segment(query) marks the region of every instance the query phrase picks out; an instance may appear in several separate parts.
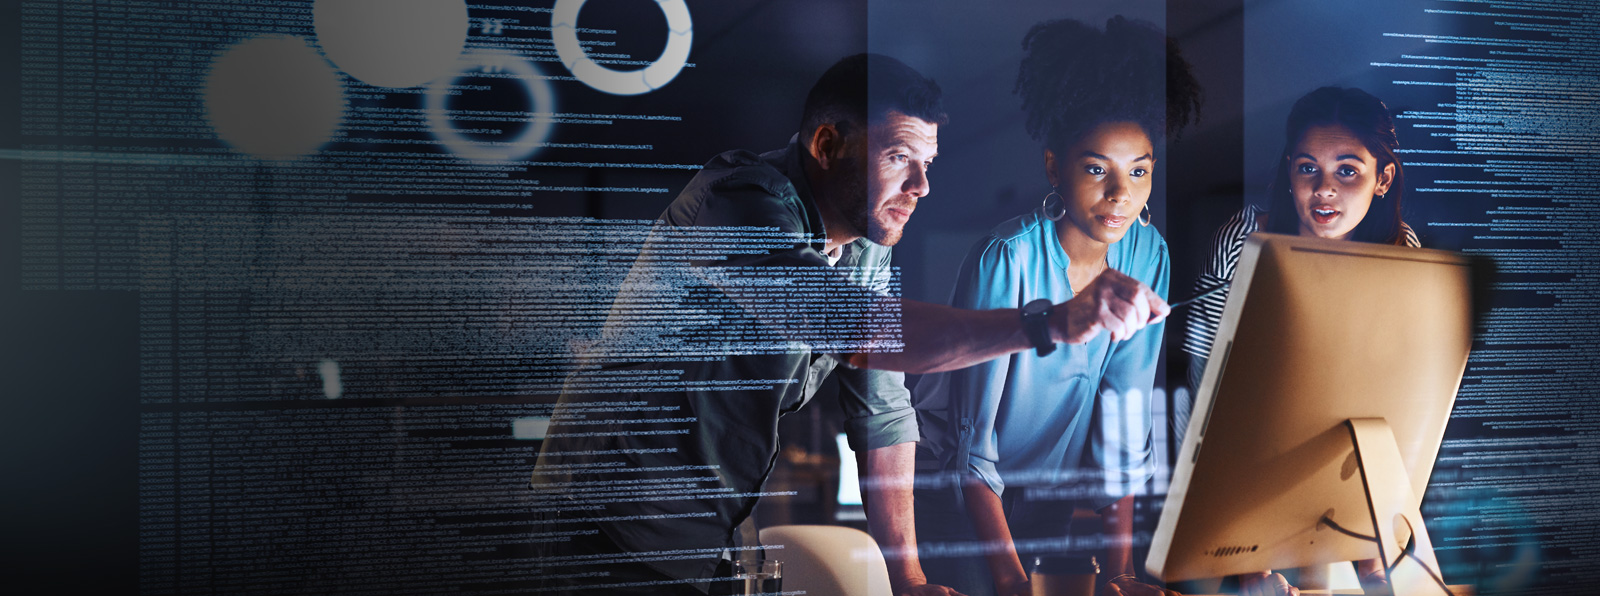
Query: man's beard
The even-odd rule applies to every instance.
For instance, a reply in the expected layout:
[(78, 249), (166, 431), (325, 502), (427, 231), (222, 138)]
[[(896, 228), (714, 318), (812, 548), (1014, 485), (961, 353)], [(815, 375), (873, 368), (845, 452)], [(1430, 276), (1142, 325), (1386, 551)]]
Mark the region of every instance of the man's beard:
[(888, 247), (894, 246), (903, 237), (903, 229), (887, 229), (878, 225), (870, 224), (867, 237), (871, 241), (881, 246)]
[[(892, 247), (900, 241), (903, 235), (903, 228), (887, 228), (881, 225), (878, 220), (872, 216), (876, 215), (869, 210), (867, 205), (863, 204), (859, 210), (859, 222), (867, 239), (878, 245), (886, 247)], [(891, 205), (887, 203), (880, 205), (880, 212), (886, 212)]]
[(866, 173), (852, 163), (840, 162), (849, 173), (839, 178), (836, 187), (836, 204), (840, 215), (854, 228), (854, 232), (863, 236), (873, 243), (887, 247), (893, 246), (902, 238), (903, 229), (887, 229), (877, 224), (872, 217), (869, 198), (873, 191), (868, 181)]

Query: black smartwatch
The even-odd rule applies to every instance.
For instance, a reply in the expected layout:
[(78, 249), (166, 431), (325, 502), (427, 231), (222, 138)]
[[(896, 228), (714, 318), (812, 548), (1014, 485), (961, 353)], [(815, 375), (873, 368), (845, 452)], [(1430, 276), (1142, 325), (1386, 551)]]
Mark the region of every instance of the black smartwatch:
[(1043, 357), (1053, 352), (1057, 346), (1051, 339), (1048, 324), (1048, 320), (1054, 306), (1049, 300), (1041, 298), (1028, 302), (1020, 309), (1021, 315), (1021, 324), (1025, 334), (1035, 347), (1038, 356)]

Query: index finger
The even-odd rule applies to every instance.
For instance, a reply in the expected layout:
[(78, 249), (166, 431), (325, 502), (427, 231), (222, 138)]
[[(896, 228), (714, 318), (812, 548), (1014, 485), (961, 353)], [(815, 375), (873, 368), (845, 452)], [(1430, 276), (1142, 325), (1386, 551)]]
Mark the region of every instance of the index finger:
[(1172, 308), (1168, 303), (1152, 290), (1150, 290), (1151, 315), (1147, 324), (1152, 325), (1161, 322), (1171, 314)]
[(1270, 580), (1270, 573), (1264, 571), (1260, 572), (1239, 574), (1241, 596), (1266, 596), (1271, 593), (1272, 589), (1267, 586), (1266, 582)]
[(1274, 590), (1276, 594), (1284, 596), (1290, 596), (1295, 590), (1283, 575), (1274, 573), (1271, 579), (1274, 586)]

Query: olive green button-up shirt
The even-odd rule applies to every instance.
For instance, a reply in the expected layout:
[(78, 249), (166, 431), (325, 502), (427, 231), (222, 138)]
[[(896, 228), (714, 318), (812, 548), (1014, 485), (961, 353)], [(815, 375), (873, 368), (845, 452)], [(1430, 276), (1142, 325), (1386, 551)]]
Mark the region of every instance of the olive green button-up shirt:
[[(694, 389), (604, 394), (563, 394), (564, 406), (624, 400), (634, 412), (608, 412), (616, 433), (588, 424), (564, 423), (560, 414), (553, 420), (534, 475), (535, 486), (553, 492), (560, 519), (592, 520), (611, 540), (641, 561), (674, 578), (709, 577), (740, 523), (752, 512), (779, 453), (778, 420), (808, 402), (829, 375), (838, 376), (847, 434), (852, 450), (868, 450), (918, 440), (918, 427), (902, 374), (841, 366), (841, 355), (815, 352), (799, 341), (787, 352), (721, 356), (694, 361), (644, 362), (605, 366), (609, 370), (680, 371), (684, 381), (768, 380), (754, 388)], [(760, 228), (790, 233), (805, 239), (786, 249), (724, 256), (715, 265), (734, 267), (773, 267), (774, 274), (792, 268), (824, 268), (839, 274), (833, 291), (814, 295), (814, 301), (860, 292), (891, 293), (890, 250), (862, 239), (846, 245), (834, 265), (821, 251), (826, 234), (801, 168), (799, 145), (791, 143), (787, 148), (759, 155), (741, 150), (720, 154), (704, 167), (661, 216), (661, 223), (681, 237), (684, 228), (706, 228), (709, 239), (722, 232), (711, 228)], [(825, 304), (803, 323), (823, 325), (828, 311)], [(614, 308), (610, 325), (624, 324)], [(558, 532), (571, 527), (557, 524), (546, 531)]]

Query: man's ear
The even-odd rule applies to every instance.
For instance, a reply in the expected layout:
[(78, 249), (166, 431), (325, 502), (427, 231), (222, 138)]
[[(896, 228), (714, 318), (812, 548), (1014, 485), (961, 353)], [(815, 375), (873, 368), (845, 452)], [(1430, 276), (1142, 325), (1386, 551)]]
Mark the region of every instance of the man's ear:
[(842, 148), (843, 138), (840, 132), (834, 124), (822, 124), (817, 127), (807, 141), (807, 151), (822, 170), (828, 170), (836, 163), (836, 159)]
[(1044, 151), (1045, 163), (1045, 172), (1049, 183), (1052, 188), (1058, 188), (1060, 183), (1058, 177), (1056, 163), (1056, 157), (1052, 150), (1047, 149)]

